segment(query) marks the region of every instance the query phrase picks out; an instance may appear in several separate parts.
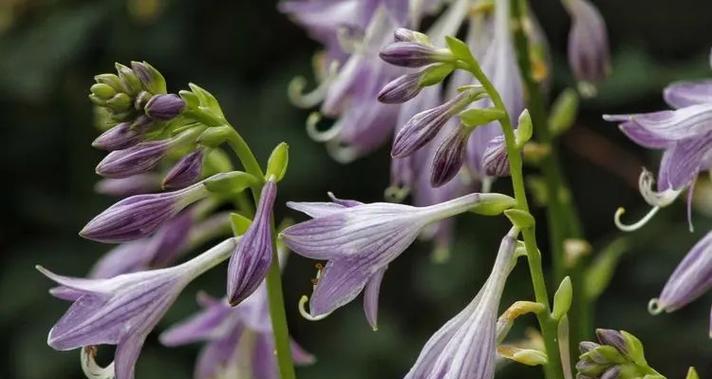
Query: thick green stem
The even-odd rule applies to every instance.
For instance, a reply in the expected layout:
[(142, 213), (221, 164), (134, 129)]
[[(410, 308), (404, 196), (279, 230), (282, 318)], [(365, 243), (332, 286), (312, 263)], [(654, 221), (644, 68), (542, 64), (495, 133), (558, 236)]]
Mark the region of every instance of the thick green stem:
[(549, 129), (548, 119), (544, 96), (539, 85), (532, 75), (532, 64), (529, 42), (523, 27), (527, 12), (527, 0), (512, 0), (512, 13), (515, 21), (514, 38), (519, 67), (528, 97), (528, 107), (538, 142), (550, 147), (550, 152), (540, 163), (548, 196), (546, 210), (555, 280), (558, 284), (567, 274), (573, 279), (574, 303), (570, 312), (571, 330), (573, 335), (571, 341), (574, 345), (590, 336), (592, 328), (590, 315), (592, 307), (584, 292), (583, 271), (586, 260), (583, 256), (576, 260), (573, 267), (567, 267), (564, 246), (567, 238), (582, 238), (580, 218), (572, 201), (570, 188), (560, 166), (558, 146), (554, 137)]
[[(544, 368), (546, 379), (562, 379), (563, 377), (557, 338), (557, 325), (556, 320), (552, 319), (547, 290), (540, 254), (536, 241), (535, 230), (533, 226), (522, 230), (523, 237), (527, 253), (529, 268), (536, 301), (544, 306), (546, 311), (538, 313), (537, 317), (545, 344), (548, 361)], [(482, 85), (489, 95), (495, 107), (504, 111), (504, 116), (500, 121), (505, 140), (509, 162), (514, 195), (517, 202), (516, 208), (529, 213), (529, 208), (525, 189), (521, 154), (516, 145), (514, 130), (508, 113), (500, 95), (475, 61), (467, 63), (467, 68)]]

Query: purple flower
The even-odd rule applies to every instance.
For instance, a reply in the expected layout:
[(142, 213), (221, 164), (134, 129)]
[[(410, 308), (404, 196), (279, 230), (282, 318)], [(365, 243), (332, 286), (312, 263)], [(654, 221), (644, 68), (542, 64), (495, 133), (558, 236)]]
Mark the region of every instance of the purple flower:
[(141, 62), (131, 61), (131, 68), (136, 76), (140, 81), (143, 87), (149, 92), (153, 94), (166, 94), (166, 83), (162, 74), (152, 66), (146, 62)]
[(413, 153), (424, 146), (434, 138), (449, 119), (471, 102), (478, 93), (473, 90), (466, 90), (444, 103), (436, 107), (421, 112), (412, 117), (398, 132), (394, 140), (391, 155), (394, 158), (401, 158), (409, 155)]
[(161, 94), (152, 96), (145, 106), (144, 110), (146, 115), (153, 119), (163, 121), (167, 121), (172, 119), (179, 115), (183, 110), (185, 106), (185, 102), (177, 95), (173, 94)]
[(49, 332), (48, 343), (52, 348), (63, 351), (101, 344), (117, 345), (114, 360), (115, 375), (117, 379), (132, 379), (134, 375), (134, 367), (145, 339), (185, 286), (199, 275), (227, 258), (235, 245), (235, 239), (228, 239), (186, 263), (171, 268), (127, 274), (108, 279), (87, 279), (67, 277), (54, 274), (38, 266), (38, 270), (59, 284), (75, 291), (77, 295), (71, 307)]
[(451, 60), (453, 59), (448, 50), (436, 50), (433, 46), (415, 42), (402, 42), (398, 41), (390, 44), (383, 48), (379, 54), (380, 58), (389, 63), (397, 66), (408, 67), (420, 67), (439, 62)]
[(277, 184), (272, 180), (268, 180), (263, 187), (260, 199), (253, 222), (243, 236), (241, 241), (230, 259), (228, 269), (227, 292), (230, 305), (235, 306), (248, 297), (254, 292), (266, 276), (272, 262), (273, 254), (272, 227), (272, 210), (277, 193)]
[(105, 178), (97, 182), (95, 186), (95, 190), (97, 193), (115, 196), (122, 197), (146, 193), (154, 192), (160, 189), (160, 177), (155, 174), (139, 174), (123, 178)]
[(433, 187), (440, 187), (456, 176), (462, 166), (465, 159), (465, 151), (467, 143), (471, 130), (461, 127), (456, 127), (451, 130), (449, 134), (445, 139), (438, 147), (432, 162), (432, 168), (430, 180)]
[[(569, 63), (577, 80), (589, 85), (604, 80), (610, 70), (610, 62), (607, 31), (605, 23), (599, 11), (588, 0), (566, 0), (564, 4), (572, 19), (568, 43), (568, 57)], [(586, 94), (585, 86), (582, 93)]]
[(171, 146), (171, 140), (161, 140), (142, 142), (126, 149), (113, 151), (106, 156), (96, 167), (96, 173), (104, 177), (111, 178), (124, 178), (149, 171), (155, 167), (165, 155)]
[(405, 377), (407, 379), (444, 378), (459, 379), (490, 379), (494, 377), (496, 350), (496, 327), (498, 307), (507, 278), (514, 265), (514, 251), (518, 230), (513, 229), (503, 239), (494, 265), (488, 280), (468, 306), (433, 335), (425, 345), (414, 365)]
[[(160, 336), (161, 342), (167, 346), (177, 346), (200, 341), (207, 342), (198, 357), (194, 375), (194, 379), (212, 379), (237, 367), (251, 367), (250, 377), (256, 379), (279, 379), (274, 350), (274, 340), (268, 307), (266, 287), (263, 283), (254, 293), (234, 308), (225, 299), (219, 300), (204, 295), (198, 298), (203, 310), (185, 321), (169, 329)], [(303, 350), (296, 342), (291, 341), (292, 356), (296, 364), (303, 365), (314, 363), (314, 357)], [(243, 338), (248, 339), (254, 337), (254, 343), (248, 349), (239, 350)]]
[(657, 314), (663, 311), (668, 312), (676, 311), (701, 296), (712, 288), (712, 231), (706, 234), (689, 252), (677, 267), (666, 283), (659, 298), (651, 300), (650, 307), (651, 313)]
[(421, 72), (415, 72), (403, 75), (389, 82), (378, 94), (378, 100), (383, 103), (393, 104), (406, 102), (419, 94), (422, 88), (420, 84), (421, 80)]
[(186, 187), (194, 183), (199, 180), (202, 172), (203, 160), (205, 156), (205, 153), (203, 149), (197, 149), (179, 160), (164, 177), (162, 187), (165, 189), (177, 189)]
[[(310, 214), (314, 219), (288, 227), (280, 235), (288, 247), (295, 252), (309, 258), (329, 261), (321, 272), (310, 301), (310, 312), (312, 317), (323, 317), (354, 299), (373, 280), (380, 282), (383, 270), (409, 246), (427, 225), (467, 211), (486, 203), (508, 202), (508, 197), (498, 194), (483, 194), (473, 193), (453, 200), (426, 207), (418, 207), (389, 203), (374, 203), (349, 206), (337, 203), (329, 205), (321, 203), (286, 203), (289, 207)], [(372, 314), (368, 319), (374, 319)]]
[(145, 131), (140, 128), (132, 127), (132, 122), (122, 122), (103, 133), (92, 142), (92, 146), (99, 149), (111, 151), (125, 149), (134, 145), (141, 141)]
[(79, 233), (82, 237), (96, 241), (108, 243), (123, 242), (138, 239), (150, 235), (164, 223), (173, 217), (186, 207), (194, 202), (203, 198), (208, 194), (203, 184), (199, 183), (187, 188), (172, 192), (138, 195), (132, 196), (116, 203), (90, 221)]
[(488, 144), (482, 155), (482, 165), (484, 170), (484, 174), (491, 177), (504, 177), (509, 175), (509, 161), (507, 157), (507, 151), (504, 136), (500, 135), (492, 139)]

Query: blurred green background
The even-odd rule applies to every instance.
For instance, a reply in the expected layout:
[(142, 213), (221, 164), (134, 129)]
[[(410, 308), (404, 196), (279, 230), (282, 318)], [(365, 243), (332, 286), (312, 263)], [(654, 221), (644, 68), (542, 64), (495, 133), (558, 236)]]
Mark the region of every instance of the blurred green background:
[[(322, 146), (309, 140), (303, 131), (307, 112), (291, 106), (285, 92), (291, 77), (310, 73), (311, 56), (319, 47), (279, 12), (274, 1), (117, 0), (96, 1), (2, 0), (0, 4), (0, 116), (2, 189), (0, 243), (0, 378), (57, 379), (81, 377), (78, 352), (55, 352), (45, 345), (47, 332), (68, 306), (46, 294), (51, 283), (32, 268), (38, 262), (59, 273), (81, 276), (108, 247), (78, 238), (77, 230), (115, 199), (93, 194), (94, 167), (102, 155), (88, 145), (95, 136), (87, 93), (95, 73), (112, 71), (114, 61), (147, 60), (163, 72), (174, 92), (193, 81), (213, 92), (262, 160), (279, 140), (291, 144), (290, 172), (280, 189), (279, 214), (299, 217), (282, 206), (286, 200), (320, 200), (329, 189), (342, 197), (379, 201), (389, 178), (386, 148), (345, 167), (330, 160)], [(583, 102), (578, 123), (562, 141), (565, 169), (572, 182), (575, 201), (584, 219), (587, 236), (597, 250), (618, 235), (611, 220), (617, 206), (627, 206), (631, 217), (646, 210), (635, 187), (641, 165), (656, 169), (660, 154), (639, 149), (599, 117), (603, 113), (650, 111), (663, 108), (660, 91), (669, 80), (709, 77), (708, 55), (711, 45), (712, 3), (708, 0), (595, 0), (607, 21), (613, 49), (614, 72), (596, 99)], [(310, 292), (313, 262), (294, 255), (285, 273), (285, 288), (292, 334), (319, 359), (316, 365), (298, 370), (302, 378), (399, 378), (409, 369), (427, 338), (469, 301), (482, 283), (494, 259), (497, 244), (507, 227), (503, 220), (470, 216), (461, 218), (451, 261), (443, 264), (432, 264), (427, 243), (416, 243), (388, 271), (381, 291), (380, 332), (372, 333), (364, 319), (359, 299), (316, 324), (299, 318), (296, 306), (299, 296)], [(702, 378), (712, 377), (712, 345), (707, 337), (710, 295), (674, 314), (651, 317), (645, 309), (684, 254), (712, 225), (711, 215), (698, 208), (694, 216), (696, 233), (688, 233), (683, 202), (676, 202), (643, 230), (628, 236), (631, 244), (597, 308), (596, 326), (629, 330), (644, 341), (649, 362), (670, 378), (682, 378), (688, 365), (698, 366)], [(190, 378), (197, 345), (172, 350), (158, 345), (155, 332), (149, 337), (137, 367), (137, 378)], [(547, 34), (555, 61), (553, 93), (571, 84), (564, 57), (569, 20), (557, 0), (537, 0), (533, 6)], [(200, 287), (217, 296), (224, 292), (224, 272), (217, 269), (189, 287), (157, 329), (161, 330), (197, 309), (193, 296)], [(530, 298), (529, 276), (521, 264), (511, 276), (502, 307), (516, 300)], [(510, 365), (497, 374), (499, 378), (541, 377), (540, 370)], [(532, 319), (522, 319), (512, 333), (519, 336)], [(698, 185), (700, 196), (710, 196), (709, 182)], [(502, 179), (495, 188), (507, 192), (509, 183)], [(539, 228), (542, 246), (546, 246), (546, 228)]]

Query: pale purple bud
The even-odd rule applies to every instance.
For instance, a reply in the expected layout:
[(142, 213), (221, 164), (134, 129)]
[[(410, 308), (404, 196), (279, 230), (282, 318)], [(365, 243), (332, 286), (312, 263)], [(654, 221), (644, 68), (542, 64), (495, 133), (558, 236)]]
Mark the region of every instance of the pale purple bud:
[(185, 103), (178, 95), (172, 94), (162, 94), (160, 95), (154, 95), (148, 102), (145, 107), (145, 111), (146, 115), (153, 119), (158, 120), (165, 121), (173, 119), (181, 113), (185, 107)]
[(424, 146), (434, 138), (451, 117), (463, 107), (471, 102), (473, 93), (469, 91), (463, 91), (455, 97), (436, 107), (426, 110), (415, 115), (399, 130), (394, 139), (391, 155), (394, 158), (401, 158), (412, 154)]
[(380, 58), (389, 63), (397, 66), (410, 67), (420, 67), (449, 59), (449, 53), (438, 51), (434, 47), (420, 43), (414, 42), (395, 42), (383, 48), (379, 54)]
[(619, 377), (620, 373), (620, 368), (617, 366), (613, 366), (604, 372), (600, 379), (616, 379)]
[(424, 34), (410, 29), (400, 27), (402, 28), (397, 28), (394, 32), (394, 40), (397, 42), (423, 42), (423, 39), (428, 37)]
[(182, 190), (163, 193), (138, 195), (127, 198), (116, 203), (90, 221), (80, 232), (80, 236), (95, 241), (108, 243), (123, 242), (138, 239), (149, 235), (187, 206), (207, 195), (207, 189), (200, 183)]
[(103, 179), (97, 182), (94, 189), (97, 193), (114, 196), (123, 197), (145, 193), (155, 192), (160, 189), (160, 177), (155, 174), (139, 174), (128, 177), (115, 179), (109, 178)]
[(202, 172), (203, 160), (205, 155), (203, 149), (198, 149), (185, 156), (178, 161), (164, 177), (162, 187), (165, 189), (177, 189), (186, 187), (194, 183), (199, 180)]
[(712, 287), (712, 231), (706, 234), (689, 252), (677, 267), (666, 283), (659, 298), (651, 301), (651, 312), (656, 314), (663, 311), (670, 312), (677, 310), (688, 304), (709, 291)]
[(583, 341), (579, 343), (579, 350), (581, 354), (587, 353), (588, 352), (600, 346), (600, 345), (594, 342), (588, 341)]
[(272, 230), (272, 210), (277, 193), (277, 184), (270, 179), (264, 185), (258, 206), (252, 223), (242, 238), (240, 243), (231, 257), (228, 268), (227, 291), (229, 302), (233, 306), (238, 304), (252, 294), (258, 287), (265, 277), (272, 262), (273, 253)]
[(135, 365), (146, 337), (160, 320), (186, 285), (202, 273), (228, 258), (236, 243), (232, 237), (185, 263), (171, 268), (120, 275), (110, 279), (88, 279), (67, 277), (54, 274), (41, 267), (37, 267), (42, 273), (65, 288), (69, 288), (75, 295), (74, 303), (49, 332), (48, 345), (57, 350), (66, 351), (94, 345), (116, 345), (114, 364), (116, 379), (133, 379)]
[(144, 88), (152, 94), (162, 94), (166, 93), (166, 83), (162, 74), (156, 69), (146, 62), (139, 62), (133, 61), (131, 63), (131, 67), (134, 73), (140, 81)]
[(488, 144), (482, 156), (482, 164), (484, 169), (484, 173), (488, 176), (497, 177), (504, 177), (509, 175), (509, 161), (507, 155), (507, 150), (504, 136), (500, 135), (492, 139)]
[(568, 44), (568, 55), (569, 63), (577, 80), (590, 83), (594, 83), (605, 79), (610, 70), (610, 63), (608, 41), (605, 23), (599, 11), (588, 0), (570, 0), (564, 2), (572, 18), (572, 21)]
[(378, 95), (378, 100), (383, 103), (391, 104), (402, 103), (411, 99), (418, 95), (423, 87), (420, 86), (421, 72), (416, 72), (403, 75), (391, 81), (382, 88)]
[(92, 142), (92, 146), (99, 149), (111, 151), (124, 149), (134, 145), (141, 141), (143, 136), (143, 131), (136, 128), (132, 128), (130, 122), (122, 122), (103, 133)]
[(596, 335), (599, 341), (602, 345), (607, 345), (615, 347), (617, 350), (623, 354), (627, 354), (628, 350), (623, 334), (616, 330), (599, 328), (600, 329), (596, 329)]
[(142, 142), (126, 149), (113, 151), (106, 156), (96, 167), (96, 173), (102, 176), (110, 178), (124, 178), (149, 171), (155, 167), (165, 155), (168, 150), (171, 146), (171, 140), (159, 140), (153, 141)]
[(455, 177), (462, 166), (465, 159), (465, 151), (470, 132), (464, 128), (459, 127), (451, 129), (450, 134), (438, 147), (433, 158), (430, 182), (433, 187), (439, 187), (445, 184)]

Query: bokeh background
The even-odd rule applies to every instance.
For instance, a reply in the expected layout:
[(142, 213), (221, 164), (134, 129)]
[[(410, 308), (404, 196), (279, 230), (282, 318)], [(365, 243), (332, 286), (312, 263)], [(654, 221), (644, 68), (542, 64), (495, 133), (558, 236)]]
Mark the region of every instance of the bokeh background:
[[(307, 112), (293, 107), (287, 99), (286, 86), (295, 75), (310, 75), (311, 56), (318, 48), (300, 29), (276, 11), (275, 1), (106, 0), (102, 1), (1, 0), (0, 7), (0, 177), (2, 181), (0, 257), (0, 378), (57, 379), (82, 377), (77, 352), (55, 352), (45, 344), (47, 332), (68, 306), (46, 294), (51, 283), (32, 268), (38, 262), (60, 273), (81, 276), (108, 247), (78, 238), (77, 230), (115, 199), (93, 194), (94, 167), (102, 155), (88, 145), (96, 135), (87, 94), (94, 74), (112, 71), (113, 61), (148, 60), (164, 73), (173, 92), (193, 81), (212, 91), (262, 160), (279, 140), (291, 144), (290, 172), (280, 188), (279, 214), (300, 218), (282, 205), (287, 200), (319, 200), (329, 189), (340, 196), (368, 201), (379, 201), (389, 178), (386, 149), (344, 167), (332, 161), (320, 145), (308, 139), (303, 130)], [(711, 46), (712, 2), (705, 0), (595, 0), (607, 21), (613, 49), (613, 76), (603, 85), (598, 98), (583, 102), (577, 124), (562, 141), (565, 170), (572, 183), (575, 201), (585, 222), (585, 231), (596, 251), (620, 235), (612, 225), (612, 213), (621, 204), (633, 215), (644, 212), (644, 203), (635, 188), (641, 165), (656, 169), (659, 155), (634, 146), (599, 116), (603, 113), (650, 111), (663, 107), (660, 91), (669, 80), (710, 77), (708, 54)], [(299, 318), (296, 306), (299, 296), (309, 292), (314, 263), (294, 255), (284, 275), (292, 335), (319, 358), (316, 365), (298, 370), (301, 378), (399, 378), (409, 369), (427, 338), (470, 300), (484, 280), (493, 261), (498, 241), (506, 229), (505, 221), (471, 216), (462, 218), (450, 261), (434, 265), (427, 243), (417, 243), (388, 270), (381, 293), (380, 331), (371, 333), (357, 300), (317, 324)], [(644, 341), (649, 362), (670, 378), (682, 378), (688, 365), (698, 366), (702, 378), (712, 377), (712, 345), (707, 337), (710, 296), (673, 314), (651, 317), (645, 308), (649, 299), (657, 294), (683, 254), (712, 226), (709, 181), (700, 181), (694, 217), (696, 232), (688, 233), (683, 201), (666, 209), (645, 229), (627, 236), (628, 245), (611, 284), (597, 305), (596, 326), (629, 330)], [(197, 345), (172, 350), (159, 345), (155, 333), (149, 337), (137, 367), (137, 378), (190, 378)], [(555, 62), (553, 92), (572, 85), (564, 56), (569, 21), (557, 0), (538, 0), (532, 4), (548, 36)], [(198, 309), (193, 297), (200, 287), (217, 296), (224, 292), (224, 272), (217, 269), (189, 287), (158, 327), (158, 331)], [(502, 305), (530, 297), (529, 276), (522, 264), (512, 275)], [(540, 370), (510, 365), (497, 374), (502, 378), (540, 377)], [(520, 336), (531, 319), (523, 319), (512, 332)], [(507, 191), (508, 183), (503, 179), (495, 187)], [(546, 246), (546, 229), (541, 227), (542, 246)]]

